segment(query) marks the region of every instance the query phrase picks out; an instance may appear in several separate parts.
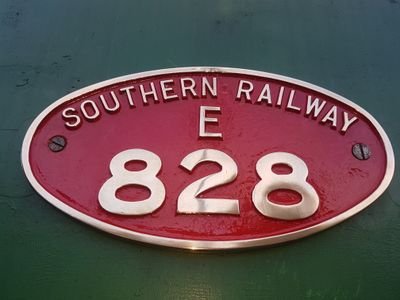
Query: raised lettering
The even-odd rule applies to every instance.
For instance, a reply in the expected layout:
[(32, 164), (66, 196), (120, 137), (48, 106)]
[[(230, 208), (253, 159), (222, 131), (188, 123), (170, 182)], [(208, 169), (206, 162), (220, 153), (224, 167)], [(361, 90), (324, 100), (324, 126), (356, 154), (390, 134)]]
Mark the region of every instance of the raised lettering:
[(109, 106), (104, 96), (105, 95), (100, 95), (100, 98), (102, 103), (105, 110), (109, 112), (115, 112), (120, 108), (120, 104), (117, 97), (116, 96), (113, 90), (112, 92), (111, 90), (110, 95), (111, 95), (114, 102), (114, 106), (112, 107)]
[(312, 112), (313, 114), (313, 118), (317, 118), (320, 113), (324, 107), (326, 103), (326, 101), (318, 102), (321, 101), (317, 98), (314, 99), (314, 101), (312, 101), (312, 97), (308, 95), (306, 110), (305, 116), (309, 116)]
[(135, 89), (134, 86), (127, 86), (129, 87), (122, 88), (121, 87), (120, 92), (125, 92), (127, 96), (128, 100), (129, 106), (134, 107), (135, 107), (134, 101), (133, 101), (131, 93), (132, 92), (130, 91)]
[(210, 111), (220, 112), (221, 108), (220, 107), (210, 106), (200, 106), (200, 115), (199, 132), (199, 136), (201, 137), (205, 137), (222, 138), (222, 133), (214, 133), (206, 132), (206, 131), (205, 127), (206, 123), (218, 123), (218, 119), (216, 118), (212, 118), (206, 117), (206, 113)]
[(276, 105), (276, 106), (280, 107), (281, 106), (283, 97), (284, 91), (285, 88), (282, 86), (281, 85), (279, 92), (278, 99)]
[(158, 97), (155, 88), (155, 86), (153, 82), (151, 82), (150, 85), (150, 91), (146, 92), (143, 85), (140, 85), (140, 89), (142, 97), (143, 102), (144, 104), (148, 104), (147, 96), (151, 96), (155, 99), (153, 100), (158, 102)]
[(294, 106), (293, 103), (295, 92), (295, 90), (291, 90), (289, 97), (288, 103), (286, 107), (287, 110), (291, 110), (300, 112), (300, 107)]
[[(254, 86), (253, 85), (250, 81), (240, 80), (238, 89), (237, 91), (236, 100), (240, 101), (241, 99), (242, 94), (244, 94), (247, 101), (251, 101), (250, 94), (253, 90)], [(247, 86), (247, 88), (244, 87)]]
[(272, 105), (271, 94), (270, 87), (268, 83), (266, 84), (265, 84), (261, 93), (256, 102), (259, 103), (263, 102), (261, 101), (266, 101), (268, 105)]
[(201, 94), (204, 98), (206, 95), (206, 90), (208, 90), (211, 94), (212, 96), (216, 97), (217, 95), (217, 78), (215, 77), (212, 78), (212, 86), (211, 86), (206, 77), (202, 77), (202, 90)]
[[(82, 113), (87, 120), (92, 121), (96, 119), (100, 116), (100, 112), (95, 102), (91, 100), (87, 100), (83, 102), (82, 102), (80, 107), (82, 112)], [(89, 113), (87, 109), (89, 107), (90, 107), (92, 111), (92, 113)]]
[[(193, 97), (197, 97), (197, 95), (195, 89), (195, 81), (191, 78), (185, 77), (187, 78), (181, 78), (180, 82), (182, 93), (182, 98), (187, 98), (187, 91), (189, 91), (192, 95)], [(185, 84), (190, 81), (190, 85)]]
[(74, 128), (78, 127), (81, 123), (81, 120), (77, 113), (77, 111), (73, 108), (65, 108), (67, 109), (63, 110), (62, 115), (63, 118), (68, 120), (69, 119), (73, 119), (76, 121), (74, 122), (68, 122), (70, 121), (65, 122), (65, 125), (70, 128)]
[(336, 128), (337, 122), (337, 107), (335, 106), (334, 105), (324, 117), (321, 121), (323, 123), (327, 123), (325, 122), (330, 121), (332, 123), (331, 127)]
[(344, 123), (343, 126), (340, 131), (343, 133), (345, 133), (350, 126), (351, 125), (358, 120), (358, 118), (354, 116), (353, 118), (349, 119), (349, 116), (347, 112), (343, 112)]
[(173, 84), (174, 83), (172, 79), (168, 79), (170, 80), (166, 80), (160, 81), (161, 90), (163, 95), (163, 97), (165, 101), (175, 99), (179, 98), (178, 97), (176, 94), (170, 93), (173, 92), (173, 88), (169, 86), (170, 87), (166, 86), (169, 84)]

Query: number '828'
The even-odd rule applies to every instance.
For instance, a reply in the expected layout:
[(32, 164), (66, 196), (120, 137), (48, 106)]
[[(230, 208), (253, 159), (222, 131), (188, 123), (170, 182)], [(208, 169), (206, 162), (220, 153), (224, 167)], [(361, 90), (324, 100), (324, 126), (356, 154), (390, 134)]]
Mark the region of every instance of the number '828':
[[(252, 201), (257, 210), (265, 216), (277, 219), (288, 220), (304, 219), (314, 214), (318, 208), (320, 200), (313, 186), (307, 182), (308, 170), (306, 163), (296, 155), (285, 152), (275, 152), (263, 156), (257, 162), (255, 167), (258, 175), (261, 179), (255, 186), (252, 192)], [(143, 215), (152, 213), (160, 207), (165, 200), (166, 190), (162, 181), (157, 177), (162, 165), (161, 159), (153, 152), (142, 149), (130, 149), (121, 152), (114, 156), (110, 163), (110, 169), (112, 176), (104, 183), (100, 189), (98, 197), (100, 205), (109, 212), (122, 215)], [(211, 189), (234, 181), (238, 173), (237, 165), (233, 159), (222, 151), (211, 149), (202, 149), (189, 153), (181, 162), (181, 166), (191, 172), (201, 162), (214, 162), (220, 165), (222, 169), (218, 172), (204, 177), (188, 185), (179, 195), (177, 201), (177, 212), (181, 214), (225, 214), (236, 215), (240, 214), (238, 199), (212, 198), (198, 198), (200, 194)], [(117, 198), (116, 193), (118, 189), (132, 184), (144, 186), (150, 190), (150, 196), (145, 200), (131, 202)], [(278, 189), (286, 189), (294, 191), (301, 195), (301, 201), (295, 204), (285, 205), (272, 202), (267, 195)], [(143, 161), (146, 165), (145, 169), (138, 171), (127, 170), (125, 166), (130, 161)], [(272, 171), (272, 166), (282, 164), (289, 166), (293, 171), (288, 174), (277, 174)]]

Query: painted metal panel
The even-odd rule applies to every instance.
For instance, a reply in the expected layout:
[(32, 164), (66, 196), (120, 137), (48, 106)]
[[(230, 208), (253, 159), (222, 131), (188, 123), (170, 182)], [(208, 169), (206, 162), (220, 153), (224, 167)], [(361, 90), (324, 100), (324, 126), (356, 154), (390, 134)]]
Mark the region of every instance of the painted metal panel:
[(400, 188), (398, 170), (386, 192), (367, 210), (333, 228), (308, 238), (278, 246), (243, 251), (208, 254), (153, 247), (113, 237), (77, 222), (54, 209), (37, 195), (24, 177), (20, 162), (20, 152), (23, 136), (34, 117), (54, 100), (72, 91), (99, 81), (121, 75), (156, 69), (194, 65), (221, 65), (276, 73), (308, 81), (354, 99), (381, 123), (391, 140), (397, 161), (400, 138), (398, 89), (400, 62), (400, 4), (396, 1), (234, 1), (48, 1), (34, 2), (5, 0), (0, 3), (0, 236), (1, 299), (71, 298), (226, 299), (258, 298), (287, 299), (309, 298), (366, 299), (395, 299), (399, 296), (400, 230)]

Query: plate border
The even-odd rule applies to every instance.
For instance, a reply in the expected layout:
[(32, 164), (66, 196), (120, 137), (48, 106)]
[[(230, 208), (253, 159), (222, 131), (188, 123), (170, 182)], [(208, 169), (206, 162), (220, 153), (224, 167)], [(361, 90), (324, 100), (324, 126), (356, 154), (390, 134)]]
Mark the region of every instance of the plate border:
[[(345, 220), (359, 212), (371, 204), (386, 190), (394, 175), (395, 163), (393, 148), (387, 135), (376, 119), (360, 106), (337, 94), (323, 88), (304, 81), (281, 75), (265, 72), (246, 69), (226, 67), (204, 67), (185, 67), (162, 69), (137, 73), (118, 77), (107, 80), (82, 88), (63, 97), (51, 104), (36, 117), (30, 126), (23, 140), (21, 155), (22, 164), (25, 174), (33, 188), (47, 201), (68, 215), (85, 223), (112, 234), (141, 242), (177, 248), (196, 250), (212, 250), (235, 249), (270, 245), (295, 240), (319, 232), (335, 225)], [(324, 94), (353, 108), (368, 119), (374, 126), (380, 135), (384, 144), (387, 160), (386, 172), (379, 186), (367, 197), (350, 209), (330, 219), (307, 228), (283, 234), (260, 238), (239, 240), (222, 241), (191, 240), (163, 237), (141, 233), (115, 226), (99, 220), (74, 209), (52, 195), (41, 186), (33, 174), (29, 160), (29, 149), (35, 131), (45, 117), (54, 109), (64, 103), (82, 95), (107, 86), (127, 81), (160, 75), (188, 73), (225, 73), (239, 75), (248, 75), (278, 80), (305, 87)]]

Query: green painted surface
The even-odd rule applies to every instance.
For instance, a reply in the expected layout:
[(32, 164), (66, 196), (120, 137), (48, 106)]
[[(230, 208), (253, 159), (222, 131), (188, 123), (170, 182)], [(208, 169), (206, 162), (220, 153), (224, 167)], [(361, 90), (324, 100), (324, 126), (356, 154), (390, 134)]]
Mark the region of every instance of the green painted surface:
[(311, 82), (343, 95), (361, 105), (375, 116), (388, 133), (397, 155), (400, 144), (399, 112), (400, 108), (400, 5), (399, 1), (171, 1), (40, 1), (2, 0), (0, 7), (0, 299), (220, 299), (400, 299), (400, 188), (398, 171), (389, 189), (373, 205), (351, 219), (317, 235), (284, 245), (235, 252), (195, 253), (145, 245), (111, 236), (76, 221), (54, 208), (35, 193), (26, 180), (20, 166), (20, 148), (25, 131), (34, 117), (53, 101), (73, 90), (116, 76), (148, 70), (178, 66), (209, 65), (240, 67), (276, 73)]

